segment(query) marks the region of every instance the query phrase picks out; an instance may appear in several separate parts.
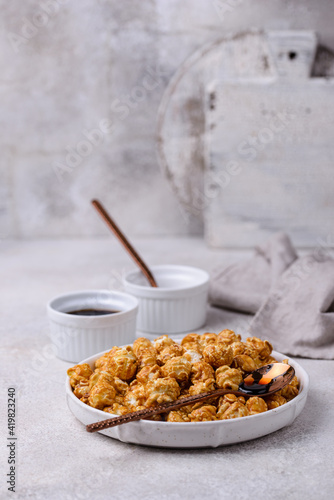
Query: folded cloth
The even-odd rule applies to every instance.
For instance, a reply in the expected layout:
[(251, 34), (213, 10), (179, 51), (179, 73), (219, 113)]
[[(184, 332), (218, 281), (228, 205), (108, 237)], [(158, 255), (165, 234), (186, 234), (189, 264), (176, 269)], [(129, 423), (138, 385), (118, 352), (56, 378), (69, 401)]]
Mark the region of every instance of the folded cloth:
[(212, 305), (244, 312), (253, 313), (257, 312), (266, 299), (269, 293), (281, 275), (292, 263), (297, 257), (289, 238), (285, 233), (277, 233), (265, 244), (255, 249), (255, 254), (251, 259), (239, 264), (233, 264), (225, 269), (216, 271), (213, 275), (210, 286), (210, 301)]
[[(232, 289), (231, 297), (237, 298), (236, 302), (226, 300), (227, 290), (224, 292), (224, 301), (219, 301), (217, 283), (213, 279), (211, 294), (215, 305), (224, 303), (226, 307), (253, 312), (256, 306), (262, 301), (255, 316), (249, 326), (249, 335), (259, 337), (270, 341), (278, 351), (292, 355), (320, 359), (334, 359), (334, 259), (322, 252), (315, 252), (297, 259), (288, 237), (282, 234), (274, 236), (262, 249), (258, 249), (253, 259), (248, 262), (251, 272), (244, 263), (239, 266), (232, 266), (227, 274), (219, 273), (220, 278), (229, 276), (228, 282)], [(247, 301), (242, 285), (244, 284), (248, 294), (252, 294), (252, 284), (250, 278), (254, 279), (256, 299)], [(275, 241), (279, 244), (276, 253), (274, 249)], [(237, 286), (232, 286), (237, 284), (237, 276), (241, 281)], [(258, 277), (257, 273), (262, 273), (267, 275)], [(241, 268), (245, 271), (244, 276), (240, 272)], [(263, 283), (263, 292), (259, 287)], [(239, 289), (243, 293), (238, 295)], [(222, 286), (221, 280), (218, 286)]]

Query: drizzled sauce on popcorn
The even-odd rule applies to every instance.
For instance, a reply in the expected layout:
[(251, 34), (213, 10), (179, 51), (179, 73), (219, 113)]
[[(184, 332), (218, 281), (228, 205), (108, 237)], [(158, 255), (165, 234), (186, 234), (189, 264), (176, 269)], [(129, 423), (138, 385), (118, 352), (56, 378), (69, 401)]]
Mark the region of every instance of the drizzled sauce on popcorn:
[(118, 310), (112, 310), (100, 309), (86, 308), (88, 309), (84, 309), (69, 311), (66, 313), (69, 314), (79, 316), (101, 316), (111, 314), (115, 314), (121, 312)]

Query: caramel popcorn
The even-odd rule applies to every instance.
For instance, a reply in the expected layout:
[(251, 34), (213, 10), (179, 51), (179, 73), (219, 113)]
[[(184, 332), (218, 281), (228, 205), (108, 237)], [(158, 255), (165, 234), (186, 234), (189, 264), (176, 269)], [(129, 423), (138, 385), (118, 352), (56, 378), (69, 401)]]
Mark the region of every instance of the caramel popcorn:
[(154, 346), (159, 353), (166, 347), (167, 347), (174, 344), (175, 342), (170, 338), (166, 335), (163, 335), (154, 340)]
[(178, 356), (180, 357), (175, 357), (167, 361), (165, 365), (161, 369), (163, 377), (171, 377), (175, 378), (177, 382), (181, 383), (183, 382), (187, 382), (191, 372), (191, 364), (184, 356)]
[(144, 337), (139, 337), (141, 338), (137, 338), (133, 344), (132, 348), (134, 353), (136, 356), (138, 358), (141, 352), (145, 349), (154, 347), (151, 342), (151, 341), (147, 339)]
[(216, 412), (217, 410), (215, 406), (211, 405), (203, 405), (203, 406), (199, 408), (192, 411), (188, 416), (189, 417), (191, 422), (195, 422), (210, 421), (217, 420)]
[(76, 365), (68, 370), (67, 373), (70, 378), (70, 383), (72, 388), (73, 388), (79, 383), (83, 381), (87, 381), (92, 374), (93, 373), (89, 365), (85, 363), (86, 364)]
[[(224, 329), (218, 334), (208, 332), (201, 335), (194, 333), (186, 335), (179, 344), (164, 334), (152, 341), (143, 337), (136, 339), (133, 346), (119, 347), (115, 346), (96, 360), (94, 370), (86, 363), (73, 366), (67, 371), (74, 395), (83, 403), (110, 414), (121, 415), (165, 403), (181, 400), (185, 397), (213, 391), (218, 388), (229, 390), (237, 390), (243, 379), (248, 373), (268, 363), (277, 362), (272, 356), (272, 346), (268, 341), (253, 337), (247, 338), (246, 342), (241, 341), (241, 337), (232, 330)], [(299, 387), (298, 378), (294, 377), (290, 384), (278, 392), (266, 397), (254, 396), (238, 396), (228, 393), (218, 398), (214, 397), (207, 401), (188, 405), (161, 415), (153, 416), (151, 420), (164, 420), (168, 422), (199, 422), (232, 419), (259, 414), (281, 406), (298, 395)]]
[(116, 391), (112, 385), (105, 382), (97, 382), (92, 389), (89, 394), (88, 401), (90, 406), (99, 409), (104, 409), (105, 406), (109, 406), (115, 402)]
[(281, 390), (281, 395), (288, 401), (292, 400), (294, 398), (298, 395), (298, 391), (299, 392), (297, 387), (291, 384), (289, 384)]
[(234, 403), (221, 415), (220, 419), (224, 420), (229, 419), (239, 418), (241, 417), (248, 416), (249, 412), (246, 406), (239, 401)]
[(109, 413), (116, 415), (124, 415), (128, 413), (129, 413), (129, 408), (121, 404), (115, 403), (111, 406), (106, 406), (103, 411)]
[(95, 362), (95, 368), (103, 370), (108, 368), (109, 363), (112, 358), (114, 353), (119, 349), (117, 346), (114, 346), (110, 351), (106, 353)]
[(257, 353), (258, 357), (262, 360), (264, 360), (268, 359), (273, 349), (271, 344), (267, 341), (263, 341), (259, 339), (256, 337), (249, 337), (251, 338), (247, 338), (246, 343), (252, 347)]
[(146, 401), (146, 394), (145, 385), (135, 380), (130, 384), (129, 388), (124, 397), (124, 405), (130, 409), (131, 411), (135, 411), (143, 408)]
[(235, 403), (245, 404), (245, 399), (242, 397), (237, 397), (236, 395), (232, 394), (227, 394), (219, 398), (217, 406), (217, 415), (218, 419), (223, 419), (223, 416), (228, 409)]
[(152, 366), (156, 364), (157, 364), (157, 352), (156, 350), (153, 346), (142, 349), (137, 355), (138, 363), (138, 367), (139, 369), (146, 366)]
[(83, 399), (88, 399), (89, 395), (89, 386), (88, 379), (87, 381), (83, 381), (76, 385), (73, 392), (74, 392), (75, 396), (80, 399), (85, 398)]
[(214, 378), (209, 378), (205, 380), (197, 382), (189, 388), (189, 394), (192, 395), (203, 394), (201, 393), (209, 392), (215, 390), (215, 382)]
[(182, 356), (183, 352), (183, 348), (179, 345), (175, 343), (162, 349), (162, 350), (158, 356), (157, 360), (160, 365), (163, 365), (172, 358)]
[(131, 347), (127, 345), (127, 347), (120, 348), (114, 352), (107, 369), (109, 370), (112, 375), (116, 376), (125, 381), (130, 380), (134, 377), (137, 369), (138, 364), (137, 359)]
[(238, 355), (234, 357), (234, 362), (238, 368), (239, 367), (243, 372), (251, 372), (257, 369), (257, 365), (255, 361), (255, 360), (248, 355), (242, 354), (244, 355)]
[(202, 350), (208, 345), (212, 343), (216, 343), (217, 339), (217, 334), (213, 333), (205, 332), (207, 333), (202, 334), (199, 340), (199, 343)]
[(280, 406), (281, 406), (287, 402), (287, 401), (279, 392), (264, 398), (267, 404), (269, 410), (272, 409), (276, 408)]
[(268, 410), (268, 407), (265, 401), (261, 397), (257, 397), (255, 396), (249, 398), (246, 403), (246, 406), (248, 410), (250, 415), (252, 415), (264, 412)]
[(146, 366), (144, 367), (138, 372), (136, 377), (138, 381), (144, 384), (151, 380), (153, 380), (157, 378), (161, 378), (161, 372), (160, 367), (156, 364), (152, 366)]
[(194, 384), (198, 382), (199, 381), (204, 381), (208, 379), (213, 379), (214, 377), (214, 370), (210, 364), (204, 361), (200, 361), (192, 364), (191, 373), (191, 382)]
[(230, 366), (233, 360), (233, 352), (230, 346), (223, 343), (217, 343), (215, 344), (208, 344), (203, 351), (203, 356), (205, 361), (210, 364), (215, 368), (217, 368), (221, 366), (226, 365)]
[(220, 342), (228, 344), (232, 344), (233, 342), (237, 342), (241, 340), (241, 336), (237, 334), (236, 335), (234, 331), (227, 329), (225, 329), (220, 332), (217, 337), (217, 342)]
[(199, 343), (201, 336), (200, 334), (193, 333), (186, 335), (181, 341), (181, 346), (183, 346), (187, 344)]
[(159, 404), (171, 402), (177, 400), (180, 393), (180, 388), (175, 378), (168, 377), (156, 379), (147, 383), (146, 388), (146, 392), (148, 396), (147, 402), (147, 406), (151, 406), (155, 404)]
[(193, 364), (203, 359), (203, 357), (200, 351), (197, 349), (191, 348), (193, 349), (185, 350), (184, 351), (184, 357)]
[(237, 369), (225, 365), (218, 368), (215, 373), (216, 379), (216, 383), (219, 388), (237, 390), (243, 379), (241, 371)]
[(166, 419), (168, 423), (169, 422), (190, 422), (190, 418), (189, 418), (188, 414), (180, 409), (181, 410), (170, 411)]

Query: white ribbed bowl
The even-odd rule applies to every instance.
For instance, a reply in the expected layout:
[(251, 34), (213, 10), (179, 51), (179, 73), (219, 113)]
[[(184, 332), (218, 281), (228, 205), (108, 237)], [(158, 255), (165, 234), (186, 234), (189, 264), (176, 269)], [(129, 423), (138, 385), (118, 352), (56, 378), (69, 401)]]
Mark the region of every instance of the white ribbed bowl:
[[(274, 432), (292, 424), (304, 408), (306, 402), (309, 386), (309, 377), (299, 363), (283, 354), (273, 351), (272, 355), (279, 361), (288, 358), (288, 362), (294, 369), (300, 383), (299, 393), (294, 399), (279, 407), (263, 413), (235, 419), (203, 422), (173, 422), (142, 420), (136, 421), (100, 431), (100, 433), (123, 442), (157, 447), (178, 448), (191, 448), (214, 447), (229, 445), (258, 438)], [(79, 400), (73, 393), (68, 376), (66, 382), (66, 397), (69, 408), (76, 418), (85, 425), (111, 418), (116, 416), (91, 407)], [(87, 363), (94, 369), (95, 361), (104, 353), (99, 353), (80, 362)], [(298, 433), (298, 427), (294, 430)]]
[(141, 332), (156, 334), (176, 334), (189, 332), (200, 328), (205, 324), (209, 283), (209, 276), (206, 271), (189, 266), (169, 265), (158, 265), (151, 268), (159, 288), (151, 287), (141, 271), (133, 271), (126, 275), (124, 279), (125, 291), (137, 297), (139, 304), (137, 327)]
[[(128, 294), (116, 291), (98, 290), (73, 292), (56, 297), (49, 302), (47, 306), (50, 328), (50, 337), (56, 350), (56, 355), (63, 360), (75, 363), (82, 359), (90, 356), (97, 352), (109, 349), (115, 345), (121, 345), (132, 343), (136, 337), (136, 321), (138, 309), (138, 302), (136, 298)], [(87, 309), (87, 308), (116, 310), (121, 312), (99, 316), (80, 316), (67, 314), (69, 311)]]

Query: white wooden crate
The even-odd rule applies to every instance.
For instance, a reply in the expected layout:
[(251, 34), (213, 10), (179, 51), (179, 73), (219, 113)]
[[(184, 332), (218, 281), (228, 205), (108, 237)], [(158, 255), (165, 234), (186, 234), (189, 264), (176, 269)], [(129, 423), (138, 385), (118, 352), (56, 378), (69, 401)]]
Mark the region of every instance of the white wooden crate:
[(287, 231), (293, 238), (294, 243), (301, 246), (315, 246), (321, 238), (328, 240), (334, 229), (334, 84), (332, 79), (309, 77), (316, 46), (315, 35), (311, 32), (274, 32), (266, 36), (271, 50), (272, 62), (276, 68), (276, 76), (215, 82), (209, 85), (206, 112), (207, 149), (206, 162), (206, 176), (204, 194), (207, 200), (205, 222), (206, 237), (209, 244), (216, 247), (254, 246), (277, 230)]

